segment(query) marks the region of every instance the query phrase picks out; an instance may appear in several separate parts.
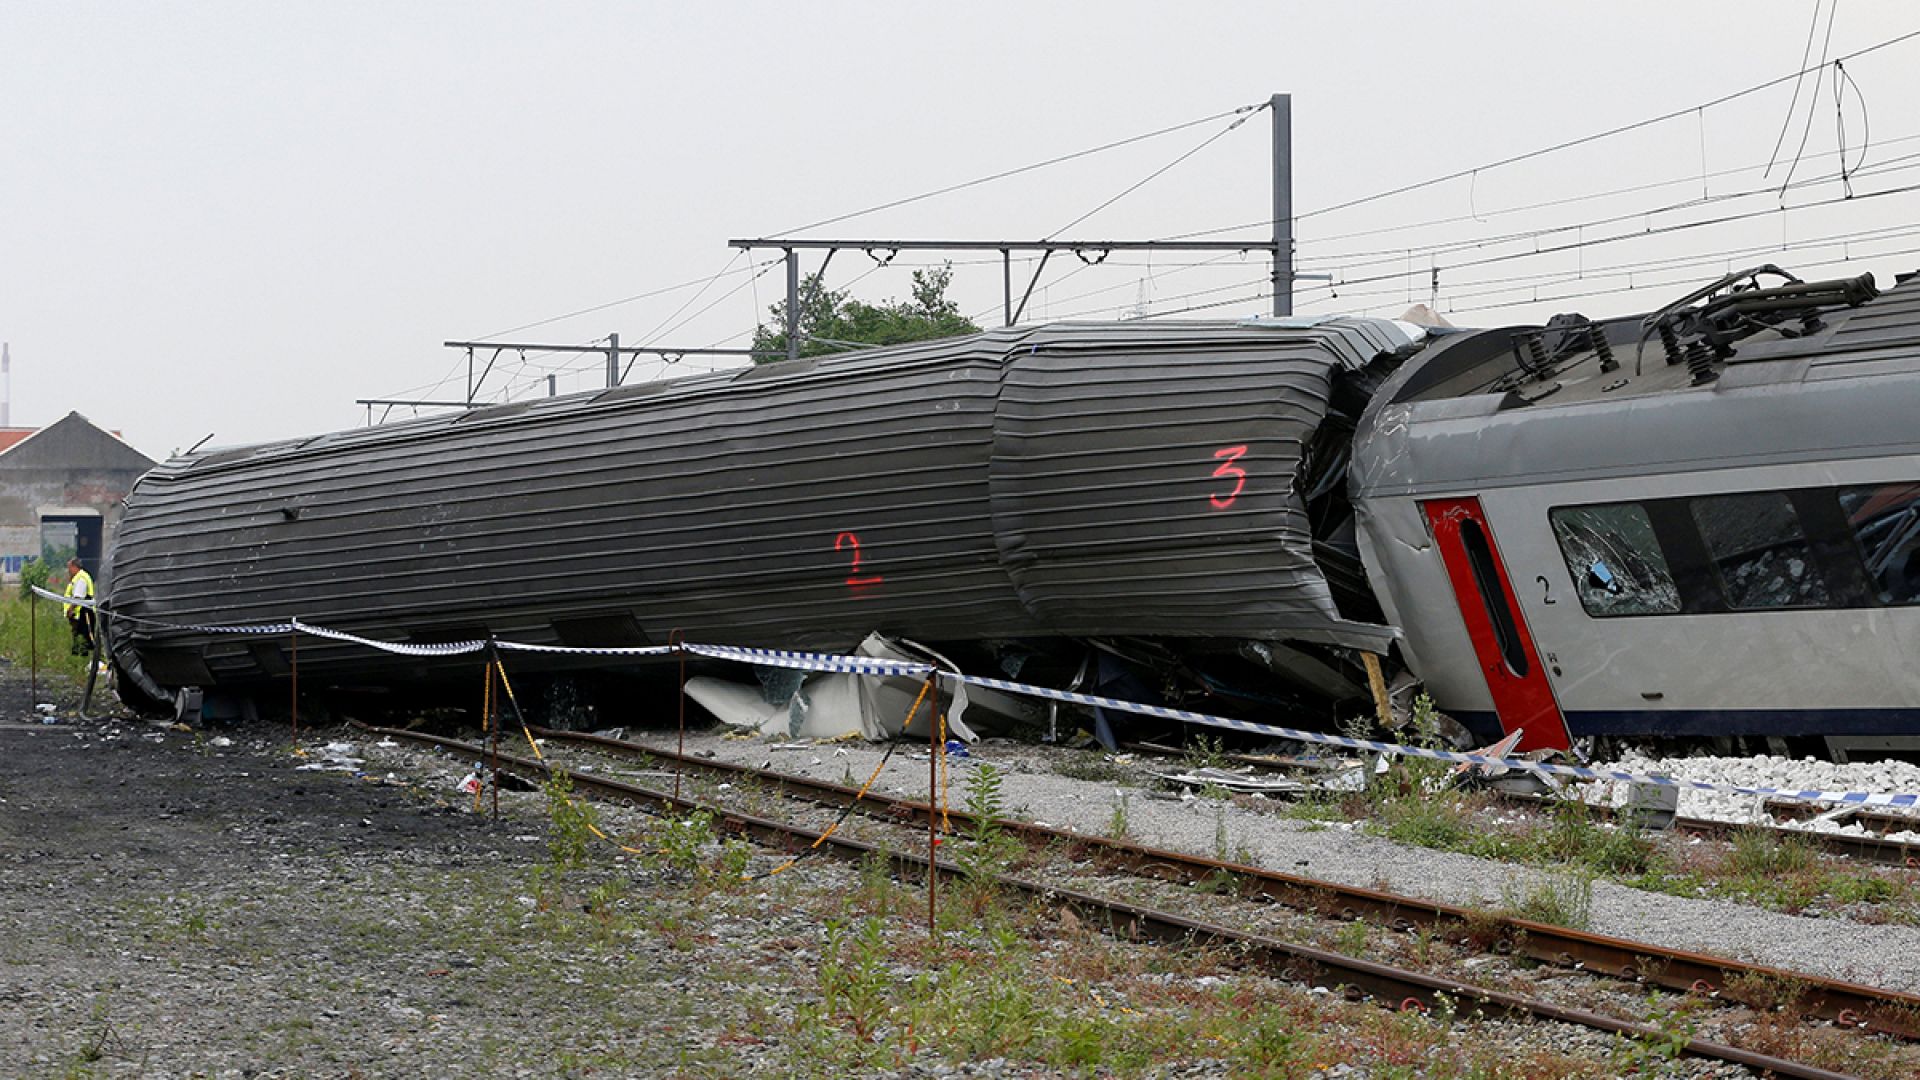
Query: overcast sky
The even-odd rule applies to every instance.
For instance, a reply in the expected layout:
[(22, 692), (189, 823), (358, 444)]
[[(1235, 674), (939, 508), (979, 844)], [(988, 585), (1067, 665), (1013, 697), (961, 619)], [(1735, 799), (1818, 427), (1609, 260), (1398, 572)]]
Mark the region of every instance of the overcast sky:
[[(1336, 283), (1301, 282), (1299, 310), (1393, 315), (1426, 300), (1463, 325), (1647, 310), (1736, 265), (1774, 261), (1811, 277), (1920, 268), (1920, 193), (1872, 194), (1920, 183), (1920, 38), (1846, 61), (1837, 115), (1832, 64), (1798, 89), (1791, 82), (1629, 134), (1324, 214), (1313, 211), (1703, 103), (1800, 70), (1815, 12), (1811, 3), (1479, 3), (492, 3), (15, 3), (0, 8), (0, 339), (11, 344), (11, 422), (38, 426), (77, 409), (157, 458), (201, 440), (234, 444), (355, 426), (367, 418), (356, 397), (462, 397), (465, 358), (440, 343), (516, 330), (508, 339), (581, 344), (617, 331), (626, 345), (741, 346), (784, 284), (770, 253), (736, 254), (728, 239), (788, 235), (810, 223), (1168, 127), (1219, 117), (1095, 156), (811, 230), (811, 238), (1036, 240), (1270, 236), (1270, 119), (1222, 113), (1292, 93), (1300, 270), (1334, 274)], [(1114, 254), (1097, 268), (1063, 255), (1046, 267), (1027, 318), (1238, 317), (1270, 311), (1261, 254)], [(1809, 65), (1920, 29), (1914, 5), (1843, 0), (1829, 36), (1823, 4)], [(482, 396), (579, 389), (603, 378), (594, 358), (505, 354)], [(905, 253), (884, 269), (862, 252), (840, 254), (828, 282), (872, 302), (908, 294), (911, 266), (940, 258)], [(954, 294), (986, 326), (1001, 320), (1001, 265), (958, 253)], [(1071, 229), (1066, 226), (1192, 151), (1191, 156)], [(683, 365), (637, 364), (634, 380), (689, 370)], [(555, 322), (559, 315), (693, 283)]]

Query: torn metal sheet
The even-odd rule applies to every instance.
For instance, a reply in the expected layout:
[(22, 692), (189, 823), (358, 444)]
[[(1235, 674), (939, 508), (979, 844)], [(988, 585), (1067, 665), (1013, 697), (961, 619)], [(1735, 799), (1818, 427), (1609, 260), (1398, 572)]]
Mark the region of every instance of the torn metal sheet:
[(1296, 794), (1317, 789), (1317, 784), (1288, 778), (1256, 775), (1250, 770), (1229, 770), (1214, 768), (1200, 768), (1176, 772), (1152, 772), (1152, 776), (1165, 782), (1200, 787), (1216, 787), (1239, 793)]
[[(690, 678), (685, 692), (725, 724), (770, 736), (810, 740), (828, 740), (857, 736), (876, 741), (897, 737), (924, 684), (920, 680), (821, 673), (798, 679), (765, 679), (757, 686), (706, 676)], [(979, 737), (963, 718), (969, 715), (997, 727), (1014, 718), (1028, 718), (1034, 707), (1002, 692), (956, 683), (942, 697), (948, 735), (971, 743)], [(921, 647), (912, 652), (875, 633), (867, 637), (856, 650), (857, 655), (892, 660), (947, 663), (943, 658)], [(904, 735), (927, 738), (930, 710), (923, 702)]]

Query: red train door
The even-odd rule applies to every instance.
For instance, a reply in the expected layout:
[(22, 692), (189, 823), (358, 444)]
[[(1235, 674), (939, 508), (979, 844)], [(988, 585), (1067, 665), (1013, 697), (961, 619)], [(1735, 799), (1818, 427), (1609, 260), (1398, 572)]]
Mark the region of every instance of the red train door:
[(1445, 564), (1458, 605), (1503, 729), (1508, 733), (1522, 732), (1519, 749), (1569, 748), (1569, 733), (1477, 498), (1427, 500), (1422, 505)]

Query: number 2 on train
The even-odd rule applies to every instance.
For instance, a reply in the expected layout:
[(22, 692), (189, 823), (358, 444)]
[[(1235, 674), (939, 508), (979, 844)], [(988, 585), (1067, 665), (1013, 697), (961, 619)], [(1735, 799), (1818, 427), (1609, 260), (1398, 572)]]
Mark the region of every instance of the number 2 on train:
[(861, 575), (860, 571), (862, 559), (859, 540), (855, 533), (848, 531), (838, 533), (834, 542), (834, 551), (839, 552), (844, 550), (850, 553), (850, 564), (846, 584), (851, 588), (858, 589), (880, 584), (883, 579), (881, 575)]
[(1223, 510), (1230, 507), (1244, 488), (1247, 472), (1234, 463), (1248, 451), (1248, 446), (1243, 444), (1221, 448), (1213, 453), (1214, 458), (1222, 462), (1212, 473), (1213, 477), (1222, 479), (1233, 478), (1232, 490), (1211, 496), (1210, 502), (1214, 509)]

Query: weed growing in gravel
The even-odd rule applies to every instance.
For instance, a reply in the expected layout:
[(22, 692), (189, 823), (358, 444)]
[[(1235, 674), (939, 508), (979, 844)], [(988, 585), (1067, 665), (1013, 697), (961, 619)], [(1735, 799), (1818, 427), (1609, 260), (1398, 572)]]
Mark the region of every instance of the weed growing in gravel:
[(1334, 948), (1345, 955), (1356, 957), (1365, 955), (1369, 948), (1369, 925), (1363, 920), (1355, 920), (1344, 924), (1334, 933)]
[(584, 864), (597, 822), (595, 810), (582, 799), (575, 798), (569, 773), (556, 768), (541, 787), (546, 799), (550, 822), (547, 844), (552, 864), (559, 871), (576, 869)]
[(1593, 891), (1593, 876), (1577, 868), (1572, 872), (1547, 874), (1523, 885), (1511, 882), (1502, 886), (1503, 900), (1510, 911), (1520, 918), (1575, 929), (1586, 929), (1591, 923), (1591, 910)]
[(1705, 999), (1689, 996), (1675, 996), (1655, 991), (1647, 995), (1645, 1021), (1656, 1031), (1619, 1044), (1617, 1058), (1625, 1069), (1636, 1075), (1660, 1069), (1679, 1058), (1699, 1027), (1701, 1015), (1710, 1005)]
[(704, 849), (715, 841), (712, 813), (700, 809), (683, 818), (670, 818), (663, 822), (653, 835), (663, 862), (667, 867), (685, 873), (692, 873), (701, 867)]
[(1054, 770), (1058, 775), (1079, 780), (1103, 783), (1125, 782), (1133, 778), (1133, 774), (1123, 766), (1097, 754), (1088, 753), (1073, 756), (1055, 765)]
[(987, 879), (1003, 873), (1023, 847), (1019, 840), (1006, 832), (1000, 823), (1006, 812), (1003, 790), (1004, 773), (989, 763), (981, 762), (967, 778), (966, 810), (971, 819), (964, 843), (958, 846), (956, 860), (970, 878)]
[(1221, 736), (1210, 737), (1203, 733), (1195, 733), (1186, 743), (1183, 753), (1183, 762), (1189, 770), (1216, 768), (1225, 768), (1230, 762)]
[(847, 1021), (856, 1040), (870, 1041), (880, 1023), (891, 1011), (899, 992), (888, 968), (883, 919), (868, 916), (850, 930), (846, 923), (830, 923), (818, 973), (824, 1011), (831, 1017)]
[(1128, 838), (1130, 829), (1129, 812), (1130, 796), (1128, 792), (1116, 789), (1114, 802), (1112, 807), (1107, 832), (1110, 839), (1123, 840)]

